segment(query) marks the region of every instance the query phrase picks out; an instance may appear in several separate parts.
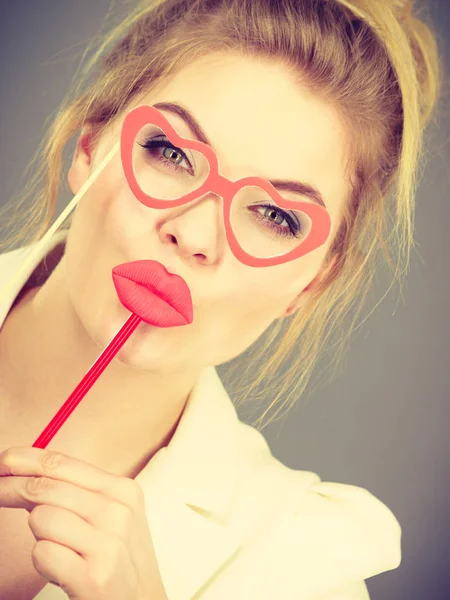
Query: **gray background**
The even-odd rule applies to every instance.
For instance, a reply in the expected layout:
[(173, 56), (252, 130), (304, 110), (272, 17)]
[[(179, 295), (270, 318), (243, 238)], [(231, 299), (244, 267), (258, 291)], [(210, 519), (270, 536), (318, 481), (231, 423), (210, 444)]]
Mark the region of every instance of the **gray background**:
[[(449, 467), (450, 379), (448, 306), (450, 297), (449, 240), (450, 214), (448, 166), (450, 121), (446, 99), (440, 124), (429, 129), (431, 157), (425, 171), (417, 199), (416, 231), (419, 253), (413, 254), (410, 273), (404, 289), (405, 305), (392, 297), (386, 298), (354, 337), (344, 370), (332, 383), (321, 386), (299, 410), (293, 410), (284, 421), (271, 424), (263, 430), (275, 456), (290, 467), (318, 472), (324, 481), (335, 481), (366, 487), (390, 507), (401, 523), (403, 558), (401, 567), (367, 580), (372, 599), (439, 600), (450, 597), (449, 554), (450, 471)], [(5, 202), (21, 185), (22, 178), (48, 122), (61, 101), (78, 65), (82, 53), (91, 37), (117, 20), (126, 9), (124, 2), (116, 2), (107, 20), (111, 0), (24, 0), (12, 2), (4, 0), (1, 4), (0, 37), (0, 60), (1, 202)], [(446, 65), (449, 59), (450, 42), (446, 35), (450, 27), (450, 2), (446, 0), (429, 0), (429, 12), (440, 33), (440, 49)], [(382, 297), (389, 283), (379, 279), (374, 297)], [(60, 194), (60, 212), (70, 199), (69, 194)], [(74, 146), (74, 141), (68, 148), (68, 157)]]

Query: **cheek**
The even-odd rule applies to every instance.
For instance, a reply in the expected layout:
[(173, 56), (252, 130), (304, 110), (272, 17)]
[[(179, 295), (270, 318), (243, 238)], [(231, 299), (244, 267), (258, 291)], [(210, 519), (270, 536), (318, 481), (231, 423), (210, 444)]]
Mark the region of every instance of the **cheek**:
[(277, 313), (290, 303), (294, 297), (300, 294), (314, 276), (315, 267), (306, 257), (300, 265), (300, 260), (295, 263), (288, 264), (284, 266), (279, 266), (279, 271), (275, 273), (276, 266), (270, 274), (272, 268), (262, 269), (260, 270), (269, 272), (262, 274), (259, 281), (254, 279), (248, 286), (248, 293), (249, 303), (256, 312), (263, 311), (270, 311)]
[(320, 267), (320, 256), (303, 258), (291, 263), (275, 268), (260, 269), (261, 273), (255, 271), (245, 278), (245, 288), (239, 289), (240, 299), (240, 306), (234, 303), (235, 318), (237, 323), (261, 333), (276, 319), (280, 318), (288, 307), (302, 292), (314, 278)]
[(115, 193), (108, 204), (103, 207), (103, 213), (101, 217), (103, 221), (105, 235), (110, 239), (112, 244), (129, 256), (135, 255), (139, 247), (144, 248), (148, 247), (150, 241), (154, 235), (154, 225), (157, 215), (155, 210), (145, 206), (137, 200), (131, 192), (128, 187), (126, 187)]
[(263, 282), (260, 275), (257, 280), (248, 278), (241, 280), (241, 285), (236, 291), (236, 297), (228, 300), (228, 304), (225, 304), (224, 309), (229, 315), (229, 322), (234, 323), (233, 329), (244, 331), (252, 337), (260, 335), (274, 320), (278, 318), (293, 298), (301, 289), (301, 282), (297, 281), (295, 293), (291, 282), (285, 278), (266, 278)]
[(80, 200), (73, 217), (66, 245), (66, 255), (69, 283), (71, 290), (71, 295), (76, 295), (78, 300), (82, 300), (81, 296), (88, 295), (91, 299), (93, 294), (98, 296), (102, 287), (111, 285), (111, 262), (115, 264), (123, 261), (123, 257), (131, 254), (127, 244), (127, 239), (132, 238), (133, 229), (139, 226), (139, 219), (133, 217), (133, 212), (130, 208), (131, 202), (126, 199), (132, 192), (119, 189), (109, 178), (104, 178), (90, 188)]
[(147, 240), (152, 221), (152, 210), (145, 206), (136, 199), (129, 188), (124, 176), (117, 176), (116, 169), (112, 169), (102, 174), (81, 200), (77, 212), (78, 229), (77, 238), (83, 237), (88, 246), (100, 254), (119, 253), (123, 256), (130, 256), (135, 254), (137, 241), (142, 238)]

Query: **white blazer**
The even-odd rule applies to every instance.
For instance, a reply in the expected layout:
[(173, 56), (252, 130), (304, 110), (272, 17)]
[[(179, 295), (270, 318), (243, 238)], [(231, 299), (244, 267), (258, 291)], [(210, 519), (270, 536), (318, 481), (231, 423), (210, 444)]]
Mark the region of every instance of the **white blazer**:
[[(397, 568), (401, 561), (401, 527), (391, 510), (366, 489), (348, 484), (322, 481), (316, 473), (289, 468), (275, 458), (262, 434), (241, 421), (214, 367), (207, 367), (195, 385), (171, 442), (155, 454), (136, 478), (145, 495), (148, 521), (161, 575), (169, 600), (368, 600), (369, 596), (364, 580), (380, 573)], [(4, 297), (1, 291), (18, 269), (32, 245), (0, 254), (0, 329), (15, 299), (33, 272), (32, 285), (42, 285), (49, 273), (34, 271), (51, 249), (65, 240), (67, 232), (57, 232), (44, 247), (31, 268), (27, 269)], [(69, 598), (59, 587), (48, 583), (34, 599), (39, 600), (61, 600)], [(45, 267), (50, 270), (56, 265), (47, 263)]]

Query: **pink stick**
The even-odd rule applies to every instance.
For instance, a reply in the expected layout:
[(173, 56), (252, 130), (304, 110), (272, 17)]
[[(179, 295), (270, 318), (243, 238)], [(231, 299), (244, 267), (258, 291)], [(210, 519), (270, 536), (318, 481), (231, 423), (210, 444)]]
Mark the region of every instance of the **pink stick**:
[(80, 382), (39, 436), (31, 447), (45, 448), (60, 428), (83, 398), (116, 354), (136, 328), (142, 319), (133, 312), (121, 328), (84, 376)]

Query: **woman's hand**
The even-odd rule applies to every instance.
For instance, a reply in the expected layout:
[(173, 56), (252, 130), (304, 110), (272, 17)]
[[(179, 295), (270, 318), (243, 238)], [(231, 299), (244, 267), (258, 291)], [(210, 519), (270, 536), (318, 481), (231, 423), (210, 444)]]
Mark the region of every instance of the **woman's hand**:
[(109, 473), (88, 463), (59, 453), (32, 447), (16, 447), (0, 452), (0, 507), (23, 508), (30, 512), (28, 522), (37, 541), (31, 554), (35, 569), (50, 582), (59, 585), (72, 600), (167, 600), (159, 572), (146, 516), (143, 492), (134, 480)]

